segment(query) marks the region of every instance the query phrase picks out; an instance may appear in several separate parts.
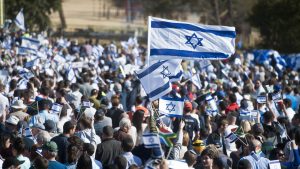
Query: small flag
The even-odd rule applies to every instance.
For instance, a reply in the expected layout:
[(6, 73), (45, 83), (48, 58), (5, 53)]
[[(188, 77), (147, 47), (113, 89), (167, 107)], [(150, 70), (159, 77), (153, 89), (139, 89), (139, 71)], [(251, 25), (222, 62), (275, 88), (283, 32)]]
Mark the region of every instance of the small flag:
[(25, 49), (34, 51), (36, 52), (39, 48), (40, 44), (39, 40), (33, 38), (23, 37), (22, 36), (22, 40), (21, 47), (23, 47)]
[(158, 135), (154, 133), (149, 133), (147, 134), (143, 134), (143, 142), (146, 148), (159, 148), (160, 146), (160, 141)]
[(202, 87), (202, 85), (198, 74), (194, 74), (191, 79), (192, 83), (200, 90)]
[(36, 59), (26, 62), (24, 67), (26, 68), (30, 68), (34, 66), (37, 66), (39, 63), (39, 59), (38, 58)]
[(242, 109), (240, 109), (239, 115), (240, 113), (239, 120), (241, 121), (242, 120), (246, 120), (251, 121), (251, 111)]
[(53, 103), (51, 109), (52, 112), (56, 114), (60, 114), (61, 110), (62, 110), (63, 106), (57, 103)]
[(232, 143), (236, 141), (237, 139), (238, 141), (238, 136), (232, 132), (230, 134), (225, 137), (230, 143)]
[(192, 23), (174, 21), (159, 18), (149, 17), (149, 22), (148, 26), (149, 34), (148, 41), (149, 57), (151, 60), (154, 59), (198, 59), (203, 60), (207, 59), (211, 60), (226, 59), (235, 53), (235, 41), (236, 33), (234, 27), (218, 26), (204, 25)]
[(218, 112), (218, 108), (216, 102), (213, 97), (209, 94), (206, 96), (207, 105), (208, 103), (207, 112), (209, 112), (210, 115), (215, 116)]
[(282, 100), (281, 94), (279, 92), (277, 93), (273, 93), (272, 95), (272, 99), (274, 102), (278, 102)]
[(67, 77), (67, 79), (72, 83), (76, 83), (76, 78), (75, 73), (71, 65), (68, 67), (67, 73), (66, 71)]
[(271, 160), (269, 163), (269, 168), (274, 169), (281, 169), (281, 165), (279, 160)]
[(240, 137), (244, 137), (245, 135), (244, 131), (242, 127), (243, 126), (239, 126), (234, 133), (238, 136)]
[(159, 100), (159, 112), (163, 114), (174, 116), (181, 116), (183, 115), (184, 99), (176, 98), (170, 98), (164, 97), (160, 99)]
[(37, 143), (35, 138), (33, 136), (30, 128), (25, 128), (25, 137), (26, 137), (34, 141), (35, 145)]
[(173, 146), (173, 143), (171, 139), (173, 139), (177, 137), (178, 136), (174, 133), (164, 133), (160, 132), (159, 134), (161, 143), (165, 144), (166, 146), (171, 147)]
[(17, 15), (15, 20), (15, 24), (22, 30), (25, 31), (26, 30), (25, 25), (24, 17), (23, 10), (22, 8), (19, 13)]
[(27, 89), (27, 86), (28, 80), (23, 78), (17, 83), (17, 87), (19, 90), (23, 90)]
[(90, 101), (83, 101), (82, 104), (82, 106), (87, 108), (92, 106)]
[(267, 99), (266, 100), (266, 96), (257, 96), (257, 102), (262, 104), (265, 103), (266, 103)]

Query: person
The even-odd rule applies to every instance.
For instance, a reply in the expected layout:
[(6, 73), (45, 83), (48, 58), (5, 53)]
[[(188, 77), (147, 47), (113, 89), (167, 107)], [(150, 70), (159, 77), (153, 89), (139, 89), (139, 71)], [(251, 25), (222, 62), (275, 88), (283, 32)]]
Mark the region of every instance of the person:
[[(129, 168), (134, 165), (136, 164), (133, 164), (129, 166), (128, 165), (127, 159), (123, 156), (119, 155), (121, 156), (117, 156), (114, 160), (114, 164), (116, 164), (119, 169), (125, 169)], [(136, 166), (138, 167), (137, 164)]]
[(99, 109), (101, 104), (100, 105), (100, 101), (96, 98), (98, 98), (98, 90), (96, 89), (92, 89), (91, 94), (91, 96), (89, 98), (90, 102), (93, 103), (93, 107), (98, 110)]
[(92, 161), (89, 155), (85, 152), (79, 157), (77, 164), (76, 165), (76, 169), (93, 169), (92, 165)]
[(190, 151), (186, 151), (183, 158), (187, 164), (189, 168), (190, 169), (194, 169), (193, 167), (195, 163), (196, 165), (197, 156), (196, 152), (192, 150), (188, 150)]
[(92, 161), (92, 168), (94, 169), (98, 168), (96, 169), (102, 169), (102, 163), (94, 158), (93, 156), (95, 151), (95, 149), (93, 145), (89, 143), (84, 143), (83, 146), (83, 153), (87, 153), (87, 155), (89, 155)]
[(37, 157), (36, 157), (32, 163), (31, 167), (29, 168), (32, 169), (48, 169), (48, 161), (43, 157), (39, 156)]
[(291, 105), (292, 106), (291, 100), (287, 98), (283, 100), (282, 111), (283, 109), (284, 115), (288, 117), (289, 122), (291, 122), (293, 117), (294, 117), (295, 113), (296, 112), (292, 109)]
[(46, 120), (53, 120), (56, 124), (59, 121), (58, 116), (53, 114), (50, 114), (49, 111), (51, 102), (49, 100), (43, 99), (42, 100), (38, 102), (38, 105), (39, 113), (35, 115), (31, 116), (30, 120), (29, 121), (29, 126), (33, 126), (34, 124), (39, 123), (44, 124)]
[(2, 169), (20, 169), (21, 165), (25, 162), (24, 161), (20, 161), (16, 158), (14, 157), (10, 157), (6, 159), (5, 159), (2, 165)]
[(249, 147), (250, 145), (250, 149), (251, 153), (248, 155), (240, 159), (240, 161), (243, 160), (248, 160), (250, 162), (252, 169), (268, 169), (270, 161), (266, 158), (261, 156), (263, 156), (263, 155), (261, 151), (261, 142), (255, 139), (251, 141)]
[(13, 156), (17, 158), (20, 161), (25, 161), (23, 162), (25, 163), (21, 164), (20, 169), (28, 169), (30, 166), (30, 161), (28, 157), (26, 157), (23, 155), (25, 150), (25, 145), (22, 139), (23, 138), (18, 137), (13, 143), (12, 146), (12, 150)]
[(189, 135), (190, 140), (189, 142), (188, 149), (192, 149), (192, 144), (193, 140), (197, 140), (199, 136), (199, 125), (196, 119), (194, 119), (191, 115), (191, 111), (193, 110), (192, 105), (192, 103), (188, 101), (187, 100), (184, 104), (184, 113), (182, 118), (185, 123), (185, 131), (187, 131)]
[(201, 167), (199, 168), (208, 169), (212, 169), (213, 165), (213, 159), (218, 155), (210, 149), (208, 148), (207, 148), (203, 150), (200, 156), (200, 165)]
[(26, 110), (27, 106), (23, 104), (23, 101), (21, 100), (17, 100), (11, 105), (12, 111), (8, 114), (18, 117), (20, 121), (24, 121), (25, 119), (29, 118), (29, 114), (26, 113)]
[(240, 160), (238, 164), (237, 169), (252, 169), (251, 163), (247, 160), (245, 158), (244, 160)]
[(102, 135), (103, 129), (106, 126), (112, 126), (112, 119), (109, 117), (108, 117), (105, 115), (107, 111), (105, 110), (107, 109), (101, 108), (97, 110), (94, 117), (95, 117), (95, 121), (94, 126), (96, 134), (100, 136)]
[(57, 161), (61, 162), (62, 163), (66, 163), (67, 161), (67, 155), (66, 157), (68, 147), (70, 143), (69, 144), (68, 138), (69, 138), (74, 135), (76, 128), (76, 123), (73, 121), (68, 121), (64, 124), (63, 129), (63, 133), (59, 135), (52, 138), (51, 141), (55, 142), (57, 144), (58, 148)]
[(123, 139), (129, 136), (130, 136), (129, 133), (130, 130), (132, 126), (131, 125), (131, 121), (129, 119), (125, 118), (124, 118), (119, 122), (119, 126), (120, 128), (115, 132), (114, 133), (114, 138), (119, 141), (122, 142)]
[(136, 144), (136, 146), (142, 144), (142, 136), (147, 126), (147, 124), (143, 122), (145, 121), (144, 117), (145, 112), (142, 110), (138, 110), (134, 112), (132, 119), (132, 123), (135, 128), (136, 128), (137, 132), (137, 138), (135, 146)]
[(104, 168), (109, 165), (112, 164), (113, 164), (113, 160), (122, 153), (121, 142), (114, 139), (113, 136), (113, 128), (109, 126), (106, 126), (103, 128), (102, 141), (103, 139), (102, 143), (98, 144), (96, 151), (95, 158), (96, 160), (101, 161)]
[(111, 118), (112, 120), (112, 127), (114, 128), (118, 127), (119, 123), (121, 119), (123, 113), (124, 114), (125, 112), (123, 110), (118, 107), (120, 102), (119, 99), (119, 97), (112, 97), (111, 104), (112, 102), (112, 108), (108, 110), (106, 116)]
[(211, 144), (216, 145), (217, 148), (221, 150), (226, 156), (227, 154), (225, 145), (225, 141), (224, 137), (225, 130), (228, 125), (228, 121), (225, 119), (219, 119), (217, 123), (217, 129), (209, 135), (206, 141), (207, 146), (208, 145)]
[(57, 161), (56, 162), (57, 151), (58, 153), (58, 148), (56, 143), (52, 141), (45, 143), (42, 148), (42, 153), (43, 157), (44, 157), (49, 161), (48, 165), (48, 169), (67, 169), (67, 167), (63, 164)]
[(132, 136), (127, 136), (129, 137), (125, 137), (122, 141), (121, 146), (124, 153), (121, 155), (125, 157), (128, 163), (127, 167), (128, 166), (132, 166), (130, 165), (135, 164), (140, 167), (142, 166), (142, 162), (140, 158), (139, 157), (132, 154), (132, 152), (131, 152), (134, 146), (134, 143), (131, 137)]

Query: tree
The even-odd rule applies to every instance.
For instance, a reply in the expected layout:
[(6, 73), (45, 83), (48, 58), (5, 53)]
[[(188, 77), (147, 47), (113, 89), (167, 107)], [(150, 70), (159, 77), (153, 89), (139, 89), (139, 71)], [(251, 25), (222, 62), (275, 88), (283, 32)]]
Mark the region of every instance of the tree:
[(262, 47), (268, 48), (272, 48), (284, 53), (292, 53), (300, 51), (300, 9), (300, 0), (259, 0), (257, 4), (253, 7), (251, 15), (249, 16), (249, 20), (252, 26), (257, 27), (260, 31), (262, 39), (262, 44), (261, 42)]
[(23, 8), (24, 15), (25, 21), (25, 26), (30, 30), (36, 30), (41, 31), (45, 30), (51, 26), (51, 22), (49, 16), (51, 13), (56, 11), (60, 9), (62, 9), (62, 0), (5, 0), (5, 10), (6, 18), (9, 19), (15, 19), (16, 16), (19, 11)]

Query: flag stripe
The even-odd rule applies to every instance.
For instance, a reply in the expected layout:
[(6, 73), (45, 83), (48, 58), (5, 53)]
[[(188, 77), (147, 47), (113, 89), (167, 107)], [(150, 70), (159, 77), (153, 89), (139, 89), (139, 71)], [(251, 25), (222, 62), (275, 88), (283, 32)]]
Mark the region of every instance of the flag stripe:
[(144, 77), (149, 74), (155, 70), (164, 63), (167, 61), (161, 61), (163, 62), (158, 62), (152, 65), (148, 68), (142, 72), (137, 74), (138, 78), (140, 79)]
[(188, 57), (192, 58), (190, 57), (201, 59), (225, 59), (229, 57), (229, 55), (224, 53), (216, 52), (198, 52), (182, 50), (170, 49), (151, 49), (150, 52), (150, 56), (155, 55), (160, 55), (173, 56)]
[[(149, 97), (152, 98), (153, 98), (158, 95), (160, 96), (164, 96), (165, 95), (171, 91), (170, 83), (167, 83), (163, 85), (163, 86), (156, 89), (148, 94)], [(169, 91), (168, 89), (169, 87)], [(158, 98), (157, 96), (156, 98)]]
[(169, 28), (180, 29), (184, 29), (192, 31), (196, 31), (210, 33), (220, 36), (225, 37), (234, 38), (236, 37), (236, 33), (235, 31), (219, 30), (213, 30), (202, 28), (198, 26), (193, 25), (186, 23), (178, 23), (162, 21), (152, 21), (151, 24), (151, 28)]

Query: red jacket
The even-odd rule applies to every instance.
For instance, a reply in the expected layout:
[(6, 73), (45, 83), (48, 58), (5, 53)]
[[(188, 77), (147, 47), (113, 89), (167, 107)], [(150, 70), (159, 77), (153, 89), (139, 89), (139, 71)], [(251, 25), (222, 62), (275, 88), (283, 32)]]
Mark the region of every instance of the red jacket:
[(239, 109), (239, 105), (235, 102), (236, 103), (232, 103), (228, 106), (227, 107), (225, 111), (226, 115), (229, 111), (237, 111)]

